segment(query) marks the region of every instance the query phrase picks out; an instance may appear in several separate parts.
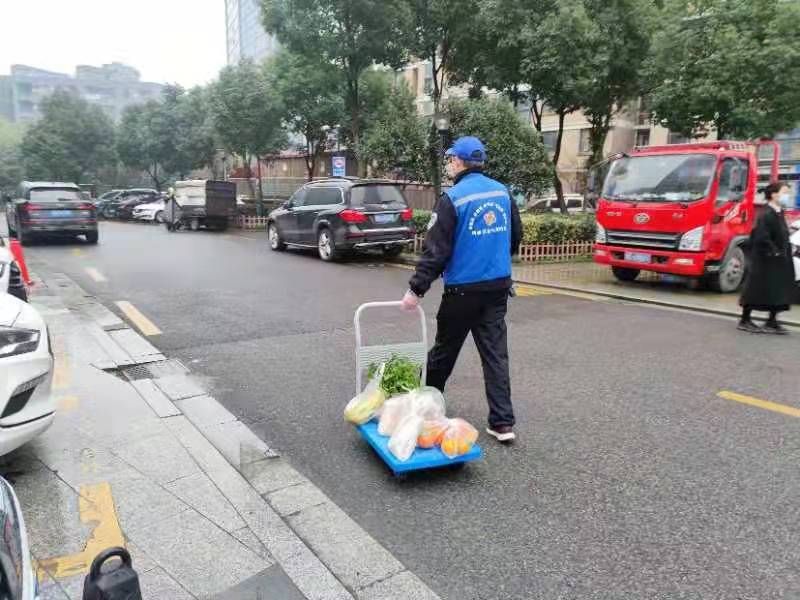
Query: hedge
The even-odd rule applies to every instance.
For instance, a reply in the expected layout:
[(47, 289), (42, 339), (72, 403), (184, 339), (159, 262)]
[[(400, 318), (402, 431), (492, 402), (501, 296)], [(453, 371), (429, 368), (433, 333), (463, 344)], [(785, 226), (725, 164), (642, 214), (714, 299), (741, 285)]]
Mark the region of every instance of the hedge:
[[(594, 215), (589, 213), (567, 216), (554, 213), (546, 213), (542, 214), (522, 214), (523, 232), (523, 244), (534, 244), (543, 243), (558, 244), (572, 242), (593, 241), (595, 236), (595, 220)], [(413, 223), (418, 234), (423, 236), (430, 218), (431, 212), (423, 210), (414, 210)]]

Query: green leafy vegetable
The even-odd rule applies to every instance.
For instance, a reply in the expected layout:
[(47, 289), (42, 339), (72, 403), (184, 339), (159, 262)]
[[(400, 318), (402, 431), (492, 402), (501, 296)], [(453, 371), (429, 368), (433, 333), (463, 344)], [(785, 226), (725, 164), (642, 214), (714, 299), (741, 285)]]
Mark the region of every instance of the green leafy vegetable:
[[(380, 384), (383, 391), (388, 396), (404, 393), (420, 387), (421, 369), (421, 365), (401, 356), (396, 355), (392, 355), (386, 364)], [(378, 371), (380, 365), (374, 363), (369, 366), (368, 372), (368, 376), (371, 380)]]

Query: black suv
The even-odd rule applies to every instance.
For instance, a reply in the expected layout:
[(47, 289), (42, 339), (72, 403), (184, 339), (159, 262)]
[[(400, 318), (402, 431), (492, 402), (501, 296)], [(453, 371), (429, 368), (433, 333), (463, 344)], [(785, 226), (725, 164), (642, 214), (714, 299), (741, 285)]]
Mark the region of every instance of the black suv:
[(371, 249), (381, 249), (386, 256), (398, 256), (413, 239), (412, 212), (398, 187), (389, 181), (348, 178), (332, 178), (308, 183), (296, 191), (289, 200), (270, 214), (267, 226), (268, 239), (272, 250), (279, 251), (285, 249), (287, 245), (317, 248), (321, 259), (332, 262), (347, 252)]
[(24, 245), (37, 236), (52, 236), (73, 237), (84, 235), (89, 243), (96, 244), (99, 240), (95, 206), (83, 198), (80, 187), (73, 183), (59, 182), (32, 182), (24, 181), (19, 185), (14, 199), (6, 204), (6, 216), (9, 233)]

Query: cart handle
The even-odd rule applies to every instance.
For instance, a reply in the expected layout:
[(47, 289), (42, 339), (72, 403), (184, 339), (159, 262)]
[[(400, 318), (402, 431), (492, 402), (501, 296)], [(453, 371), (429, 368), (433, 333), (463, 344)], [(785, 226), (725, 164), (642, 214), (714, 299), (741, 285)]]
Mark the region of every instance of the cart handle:
[[(362, 347), (362, 342), (360, 320), (361, 315), (364, 310), (372, 308), (401, 307), (403, 301), (386, 301), (382, 302), (370, 302), (360, 305), (356, 311), (354, 318), (354, 326), (357, 345), (359, 348)], [(424, 311), (419, 304), (415, 308), (420, 320), (422, 334), (422, 338), (421, 342), (427, 342), (427, 329)]]

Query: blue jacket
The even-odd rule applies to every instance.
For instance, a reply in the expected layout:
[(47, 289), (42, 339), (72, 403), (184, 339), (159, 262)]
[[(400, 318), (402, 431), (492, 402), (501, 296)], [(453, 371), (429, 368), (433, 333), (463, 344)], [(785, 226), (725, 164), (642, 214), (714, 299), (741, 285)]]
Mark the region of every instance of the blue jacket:
[(458, 176), (453, 187), (441, 196), (429, 224), (426, 236), (424, 253), (410, 282), (410, 288), (416, 294), (422, 296), (439, 276), (443, 274), (446, 291), (470, 292), (506, 289), (511, 286), (511, 256), (517, 251), (522, 235), (522, 226), (517, 205), (510, 197), (506, 187), (476, 170), (468, 170)]

